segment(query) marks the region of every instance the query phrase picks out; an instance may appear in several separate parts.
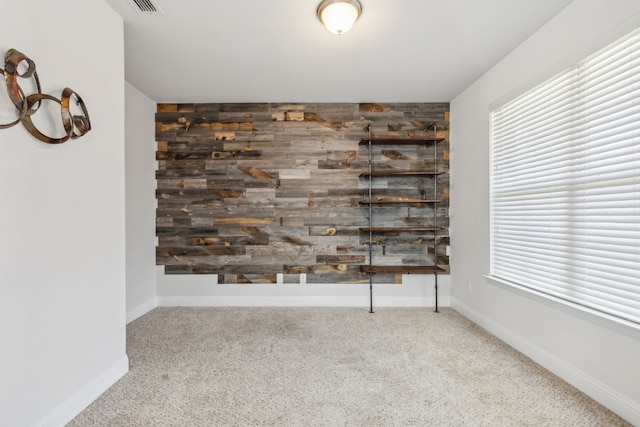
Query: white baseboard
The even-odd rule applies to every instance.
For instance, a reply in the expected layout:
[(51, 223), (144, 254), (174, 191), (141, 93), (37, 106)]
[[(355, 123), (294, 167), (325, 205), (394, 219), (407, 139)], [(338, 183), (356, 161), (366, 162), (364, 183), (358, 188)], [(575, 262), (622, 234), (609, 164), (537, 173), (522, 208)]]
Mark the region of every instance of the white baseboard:
[[(213, 307), (234, 306), (243, 307), (260, 306), (267, 307), (271, 306), (277, 307), (369, 307), (370, 303), (368, 297), (338, 297), (316, 296), (261, 296), (257, 297), (245, 296), (165, 296), (157, 298), (157, 305), (161, 307), (176, 306)], [(435, 307), (435, 302), (434, 298), (406, 297), (374, 297), (374, 307)], [(450, 305), (448, 300), (439, 301), (439, 307), (446, 307)]]
[(103, 374), (77, 392), (64, 402), (48, 414), (41, 418), (35, 425), (41, 427), (62, 427), (74, 418), (110, 387), (129, 371), (129, 362), (128, 358), (125, 354), (120, 360)]
[(347, 306), (363, 307), (368, 303), (365, 299), (356, 297), (342, 298), (320, 297), (316, 298), (289, 296), (261, 296), (257, 297), (247, 296), (166, 296), (164, 297), (158, 297), (158, 306), (163, 307), (171, 306), (216, 307), (234, 306), (243, 307), (261, 306), (265, 307), (274, 306)]
[(455, 300), (452, 304), (453, 308), (500, 339), (564, 380), (634, 425), (640, 426), (640, 404), (625, 396), (581, 370), (577, 369), (572, 365), (525, 339), (502, 325), (492, 321), (459, 301)]
[(152, 310), (158, 306), (158, 302), (156, 297), (155, 297), (137, 306), (131, 310), (126, 313), (126, 323), (128, 324)]

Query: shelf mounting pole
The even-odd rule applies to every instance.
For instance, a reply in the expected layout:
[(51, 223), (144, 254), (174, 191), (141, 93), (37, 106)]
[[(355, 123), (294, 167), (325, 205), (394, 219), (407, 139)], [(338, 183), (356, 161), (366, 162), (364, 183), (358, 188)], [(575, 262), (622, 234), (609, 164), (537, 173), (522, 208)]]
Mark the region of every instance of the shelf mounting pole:
[[(434, 243), (433, 241), (434, 253), (434, 266), (436, 271), (434, 271), (434, 284), (435, 306), (434, 312), (439, 314), (438, 303), (438, 276), (437, 272), (438, 262), (438, 250), (437, 215), (438, 206), (437, 199), (437, 192), (438, 188), (437, 183), (437, 176), (435, 176), (433, 182), (434, 188), (433, 197), (434, 201), (433, 208), (433, 225), (434, 229), (433, 233)], [(433, 150), (434, 158), (434, 172), (438, 173), (438, 150), (437, 143), (435, 140), (433, 144), (434, 152)], [(434, 138), (437, 138), (437, 125), (435, 122), (426, 128), (433, 128)]]
[[(364, 130), (368, 132), (368, 171), (369, 175), (368, 180), (368, 200), (371, 201), (372, 199), (372, 147), (371, 124), (369, 123)], [(370, 270), (373, 264), (372, 261), (372, 238), (373, 234), (372, 225), (372, 220), (373, 206), (370, 202), (368, 205), (369, 215), (368, 219), (369, 225), (369, 238), (368, 242), (369, 262)], [(369, 290), (370, 308), (369, 313), (374, 313), (373, 308), (373, 274), (371, 270), (368, 274), (369, 278)]]

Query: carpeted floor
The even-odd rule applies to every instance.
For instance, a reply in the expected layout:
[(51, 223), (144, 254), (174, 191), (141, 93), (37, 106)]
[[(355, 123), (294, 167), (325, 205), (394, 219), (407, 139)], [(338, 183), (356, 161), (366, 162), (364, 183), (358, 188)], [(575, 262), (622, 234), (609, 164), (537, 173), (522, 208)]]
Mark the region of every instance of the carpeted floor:
[(629, 426), (625, 421), (450, 309), (434, 314), (431, 309), (409, 308), (379, 308), (374, 315), (361, 308), (158, 308), (128, 325), (128, 354), (130, 358), (130, 372), (67, 426), (493, 426)]

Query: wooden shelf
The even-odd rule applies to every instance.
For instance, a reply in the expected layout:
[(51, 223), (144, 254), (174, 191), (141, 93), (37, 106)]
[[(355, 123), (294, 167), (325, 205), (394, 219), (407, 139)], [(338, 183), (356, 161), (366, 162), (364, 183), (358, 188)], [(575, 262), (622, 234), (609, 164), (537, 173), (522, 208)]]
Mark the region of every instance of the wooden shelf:
[(446, 230), (446, 227), (430, 227), (417, 226), (413, 227), (361, 227), (359, 231), (367, 232), (371, 231), (371, 232), (375, 233), (398, 232), (412, 232), (433, 231), (437, 231)]
[(437, 203), (441, 203), (443, 200), (425, 199), (403, 199), (399, 200), (393, 199), (383, 199), (381, 200), (366, 200), (358, 202), (362, 205), (379, 204), (414, 204), (418, 203), (420, 204)]
[(406, 138), (372, 138), (368, 139), (361, 139), (358, 145), (363, 145), (368, 146), (370, 142), (372, 145), (426, 145), (440, 142), (445, 140), (445, 138), (414, 138), (410, 139)]
[(445, 173), (446, 172), (426, 171), (407, 171), (385, 170), (381, 170), (368, 173), (363, 173), (359, 175), (361, 178), (380, 177), (405, 176), (437, 176)]
[(391, 274), (429, 274), (441, 272), (447, 272), (443, 268), (436, 266), (412, 266), (408, 265), (396, 266), (387, 266), (375, 265), (371, 266), (367, 265), (364, 265), (360, 268), (362, 272), (367, 273), (375, 274), (377, 273), (382, 274), (386, 273)]

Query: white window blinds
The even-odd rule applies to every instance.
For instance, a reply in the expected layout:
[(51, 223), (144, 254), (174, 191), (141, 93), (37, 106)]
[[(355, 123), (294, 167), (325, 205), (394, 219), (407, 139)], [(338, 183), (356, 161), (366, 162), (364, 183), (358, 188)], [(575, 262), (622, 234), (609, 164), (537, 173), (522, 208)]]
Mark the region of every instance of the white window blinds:
[(494, 111), (491, 116), (492, 136), (491, 221), (491, 276), (636, 323), (640, 324), (640, 31), (635, 31)]

